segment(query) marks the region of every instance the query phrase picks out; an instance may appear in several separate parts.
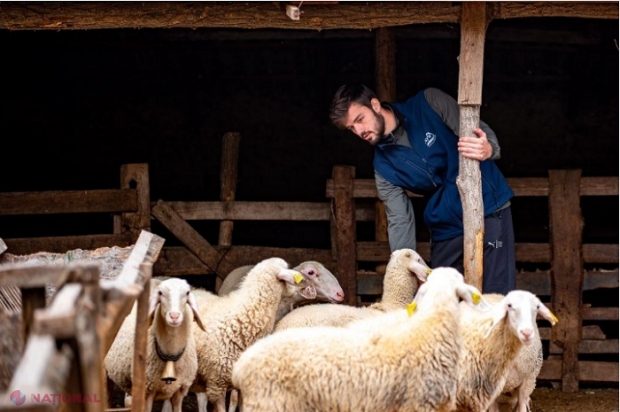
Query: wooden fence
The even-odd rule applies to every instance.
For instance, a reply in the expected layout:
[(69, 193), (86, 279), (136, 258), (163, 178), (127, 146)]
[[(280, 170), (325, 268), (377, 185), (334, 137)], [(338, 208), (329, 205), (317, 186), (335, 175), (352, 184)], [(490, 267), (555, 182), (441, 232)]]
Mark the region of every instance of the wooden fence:
[[(21, 357), (5, 393), (0, 393), (0, 411), (52, 411), (56, 410), (102, 412), (106, 409), (106, 390), (103, 360), (125, 318), (134, 304), (138, 300), (138, 313), (142, 314), (143, 322), (137, 322), (134, 355), (133, 383), (134, 411), (143, 411), (145, 395), (145, 370), (149, 284), (153, 262), (157, 259), (164, 242), (162, 237), (143, 231), (126, 259), (118, 276), (113, 279), (100, 279), (100, 267), (93, 262), (50, 265), (34, 265), (28, 261), (0, 265), (0, 297), (20, 296), (13, 302), (21, 311), (21, 331), (16, 332), (24, 337), (23, 353), (16, 353), (17, 347), (4, 348), (3, 357)], [(52, 284), (56, 289), (50, 302), (46, 305), (46, 289)], [(15, 393), (15, 389), (26, 398), (21, 403)]]
[[(226, 134), (222, 161), (222, 200), (203, 202), (149, 201), (148, 168), (145, 164), (123, 165), (121, 169), (121, 189), (85, 191), (18, 193), (0, 193), (0, 215), (105, 212), (114, 214), (113, 233), (82, 236), (4, 239), (9, 252), (16, 254), (36, 253), (40, 251), (61, 252), (77, 248), (90, 249), (105, 246), (123, 246), (132, 244), (140, 230), (150, 230), (151, 217), (162, 223), (184, 246), (164, 247), (153, 267), (153, 274), (167, 276), (213, 274), (221, 281), (232, 268), (278, 255), (292, 264), (311, 259), (320, 261), (337, 275), (346, 295), (346, 304), (359, 305), (363, 296), (381, 295), (383, 273), (358, 269), (366, 262), (387, 262), (390, 253), (387, 241), (358, 241), (356, 227), (365, 222), (372, 225), (375, 220), (376, 190), (373, 180), (355, 178), (354, 168), (347, 166), (334, 166), (333, 177), (326, 182), (326, 202), (247, 202), (234, 200), (238, 135)], [(618, 287), (618, 244), (582, 244), (583, 230), (580, 202), (582, 196), (618, 196), (618, 177), (581, 177), (579, 170), (550, 171), (548, 178), (519, 178), (508, 180), (517, 197), (548, 197), (550, 238), (546, 243), (516, 243), (516, 261), (523, 263), (546, 263), (550, 270), (518, 273), (517, 286), (542, 296), (549, 296), (551, 305), (561, 321), (553, 330), (543, 327), (540, 334), (548, 344), (548, 353), (538, 379), (561, 383), (563, 391), (577, 391), (579, 382), (618, 382), (618, 361), (581, 360), (579, 355), (598, 354), (618, 355), (618, 339), (609, 339), (597, 322), (618, 321), (618, 307), (594, 307), (582, 303), (583, 291)], [(242, 220), (275, 221), (317, 221), (331, 226), (331, 248), (320, 249), (232, 245), (232, 224)], [(191, 221), (212, 220), (220, 222), (220, 236), (217, 244), (211, 244), (191, 226)], [(584, 270), (584, 264), (612, 264), (616, 270)], [(419, 242), (418, 251), (428, 260), (429, 244)]]

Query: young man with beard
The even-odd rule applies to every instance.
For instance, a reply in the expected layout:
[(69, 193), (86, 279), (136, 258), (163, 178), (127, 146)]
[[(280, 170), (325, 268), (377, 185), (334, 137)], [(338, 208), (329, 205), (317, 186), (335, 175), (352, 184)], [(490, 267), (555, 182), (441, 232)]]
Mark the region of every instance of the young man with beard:
[(475, 136), (459, 137), (459, 108), (456, 100), (439, 89), (431, 88), (425, 89), (404, 102), (394, 103), (381, 102), (373, 91), (361, 84), (345, 84), (339, 88), (333, 98), (329, 116), (336, 127), (349, 130), (375, 147), (373, 166), (379, 197), (386, 206), (389, 242), (392, 251), (416, 247), (414, 211), (405, 190), (424, 195), (428, 202), (423, 216), (431, 235), (431, 267), (447, 266), (454, 267), (463, 273), (463, 228), (462, 205), (456, 181), (459, 171), (459, 153), (468, 158), (480, 161), (485, 222), (484, 247), (483, 292), (505, 294), (516, 288), (516, 273), (513, 230), (510, 201), (514, 194), (493, 160), (500, 158), (500, 149), (495, 133), (481, 120), (479, 128), (474, 129)]

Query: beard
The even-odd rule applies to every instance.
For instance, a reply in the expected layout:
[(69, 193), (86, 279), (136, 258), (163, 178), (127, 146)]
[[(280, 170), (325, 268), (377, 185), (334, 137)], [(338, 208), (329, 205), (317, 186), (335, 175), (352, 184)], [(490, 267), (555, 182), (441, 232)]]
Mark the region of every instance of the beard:
[(374, 146), (380, 143), (384, 139), (385, 131), (385, 119), (383, 115), (379, 113), (373, 112), (375, 120), (375, 124), (373, 126), (374, 131), (368, 132), (376, 135), (372, 139), (368, 140), (367, 139), (368, 143)]

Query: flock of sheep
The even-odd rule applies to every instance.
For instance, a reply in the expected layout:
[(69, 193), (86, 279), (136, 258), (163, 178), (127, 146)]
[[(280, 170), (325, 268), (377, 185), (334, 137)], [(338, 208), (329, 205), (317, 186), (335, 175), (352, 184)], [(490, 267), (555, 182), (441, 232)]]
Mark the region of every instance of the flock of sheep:
[[(153, 278), (150, 298), (146, 382), (146, 412), (151, 411), (154, 400), (164, 400), (163, 411), (180, 412), (184, 398), (190, 391), (196, 393), (199, 412), (206, 412), (210, 403), (217, 412), (229, 411), (318, 411), (401, 411), (440, 412), (447, 411), (500, 412), (500, 396), (511, 411), (526, 412), (542, 363), (542, 346), (536, 324), (538, 314), (554, 325), (558, 320), (535, 295), (521, 289), (505, 295), (483, 295), (474, 287), (465, 283), (462, 274), (452, 268), (429, 268), (419, 255), (410, 248), (392, 252), (386, 271), (381, 300), (367, 307), (354, 307), (341, 304), (344, 294), (334, 275), (319, 262), (309, 261), (291, 269), (283, 259), (273, 258), (230, 272), (217, 295), (176, 278)], [(106, 373), (127, 395), (131, 393), (136, 307), (125, 320), (105, 359)], [(131, 398), (126, 395), (125, 404), (129, 405)]]

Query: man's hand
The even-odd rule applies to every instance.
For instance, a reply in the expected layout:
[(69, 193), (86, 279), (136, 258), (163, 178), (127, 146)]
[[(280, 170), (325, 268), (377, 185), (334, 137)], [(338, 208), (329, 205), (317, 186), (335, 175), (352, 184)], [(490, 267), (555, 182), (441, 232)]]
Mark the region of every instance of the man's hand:
[(489, 159), (493, 153), (492, 147), (488, 141), (486, 134), (481, 128), (476, 128), (472, 130), (479, 137), (459, 137), (458, 150), (464, 157), (480, 161), (483, 161)]

